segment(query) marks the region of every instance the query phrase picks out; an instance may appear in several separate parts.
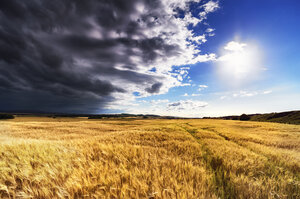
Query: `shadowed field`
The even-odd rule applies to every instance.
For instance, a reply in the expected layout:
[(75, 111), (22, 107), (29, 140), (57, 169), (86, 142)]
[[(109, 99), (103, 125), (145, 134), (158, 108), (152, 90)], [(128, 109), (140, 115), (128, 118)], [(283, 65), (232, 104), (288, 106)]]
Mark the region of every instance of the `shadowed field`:
[(300, 198), (300, 126), (271, 123), (216, 120), (135, 120), (131, 119), (105, 120), (95, 120), (91, 121), (84, 118), (48, 118), (18, 117), (14, 120), (0, 122), (0, 198), (153, 198), (174, 198), (178, 199), (211, 198)]

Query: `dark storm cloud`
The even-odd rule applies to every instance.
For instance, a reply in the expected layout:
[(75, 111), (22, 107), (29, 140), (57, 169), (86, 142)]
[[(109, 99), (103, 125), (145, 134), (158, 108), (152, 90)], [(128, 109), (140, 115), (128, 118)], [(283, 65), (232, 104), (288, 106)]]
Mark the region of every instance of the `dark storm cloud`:
[[(104, 107), (107, 102), (114, 100), (113, 93), (127, 93), (126, 84), (139, 84), (144, 86), (146, 91), (150, 93), (157, 93), (162, 85), (154, 76), (138, 72), (137, 63), (131, 60), (130, 56), (138, 56), (145, 63), (150, 63), (158, 57), (157, 49), (167, 55), (175, 54), (178, 47), (174, 45), (166, 44), (160, 37), (148, 38), (143, 35), (143, 31), (153, 25), (147, 22), (152, 15), (157, 15), (160, 7), (160, 1), (116, 0), (104, 0), (100, 1), (92, 0), (85, 1), (77, 0), (32, 0), (28, 1), (10, 0), (0, 0), (0, 89), (1, 101), (0, 110), (8, 109), (56, 111), (84, 111), (99, 107)], [(136, 7), (137, 3), (142, 3), (150, 11), (137, 20), (130, 17), (137, 12)], [(146, 26), (141, 27), (139, 20), (143, 22)], [(134, 52), (133, 48), (139, 50)]]
[[(187, 14), (190, 10), (185, 5), (191, 0), (174, 0), (170, 1), (154, 0), (31, 0), (25, 1), (17, 0), (0, 0), (0, 110), (18, 109), (27, 110), (93, 112), (92, 110), (110, 107), (109, 103), (132, 96), (132, 92), (138, 92), (145, 96), (165, 92), (170, 88), (182, 83), (170, 74), (172, 65), (196, 63), (198, 59), (196, 47), (190, 43), (192, 36), (192, 30), (188, 30), (189, 19), (201, 21), (190, 15), (188, 19), (175, 17), (173, 10), (184, 9)], [(155, 67), (156, 71), (149, 71)]]
[(158, 82), (160, 83), (156, 83), (154, 84), (150, 87), (145, 89), (148, 93), (158, 93), (162, 85), (162, 83)]

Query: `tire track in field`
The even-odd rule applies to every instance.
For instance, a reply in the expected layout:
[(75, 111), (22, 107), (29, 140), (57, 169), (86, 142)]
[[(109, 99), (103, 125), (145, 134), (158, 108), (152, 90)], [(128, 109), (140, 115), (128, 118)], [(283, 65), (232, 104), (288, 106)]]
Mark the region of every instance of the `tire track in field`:
[[(197, 143), (201, 145), (202, 153), (206, 168), (208, 170), (213, 174), (212, 181), (212, 182), (214, 186), (215, 194), (220, 198), (224, 199), (237, 198), (237, 189), (234, 184), (230, 176), (230, 170), (227, 169), (223, 162), (223, 159), (213, 154), (206, 145), (207, 144), (202, 143), (198, 137), (194, 134), (197, 132), (197, 129), (191, 128), (192, 126), (191, 125), (187, 124), (183, 127), (184, 124), (180, 125), (177, 125), (180, 127), (186, 132), (190, 134), (197, 142)], [(189, 127), (185, 126), (189, 125)]]
[[(287, 170), (291, 173), (291, 177), (293, 177), (294, 181), (289, 184), (287, 195), (288, 193), (288, 198), (296, 198), (300, 195), (291, 195), (289, 194), (296, 193), (300, 193), (300, 185), (299, 172), (297, 176), (297, 170), (296, 172), (293, 168), (289, 168), (289, 166), (284, 163), (275, 161), (270, 157), (266, 154), (260, 153), (260, 152), (248, 147), (237, 141), (219, 132), (214, 129), (209, 128), (205, 128), (205, 130), (209, 131), (221, 137), (226, 141), (236, 144), (241, 147), (250, 151), (260, 156), (264, 156), (267, 160), (265, 163), (265, 168), (267, 168), (267, 170), (266, 171), (261, 173), (262, 175), (270, 177), (274, 176), (274, 174), (281, 175), (280, 171), (278, 174), (278, 171), (283, 170), (281, 171)], [(197, 126), (194, 130), (194, 134), (198, 131)], [(187, 123), (185, 124), (188, 125), (188, 126), (194, 128), (191, 124)], [(193, 135), (193, 137), (197, 139), (197, 135)]]
[[(206, 128), (205, 130), (209, 131), (223, 138), (227, 141), (237, 144), (239, 146), (243, 147), (243, 148), (248, 150), (256, 154), (264, 157), (267, 158), (268, 162), (269, 162), (274, 165), (283, 169), (287, 169), (292, 173), (298, 173), (300, 172), (299, 168), (298, 170), (295, 170), (295, 168), (290, 168), (289, 166), (282, 162), (274, 161), (270, 155), (266, 154), (249, 147), (250, 146), (244, 145), (246, 144), (240, 143), (243, 141), (239, 141), (231, 138), (219, 132), (214, 129), (212, 129)], [(270, 146), (264, 145), (263, 144), (250, 140), (248, 141), (255, 144), (257, 144), (268, 147)], [(190, 125), (189, 123), (188, 125)]]

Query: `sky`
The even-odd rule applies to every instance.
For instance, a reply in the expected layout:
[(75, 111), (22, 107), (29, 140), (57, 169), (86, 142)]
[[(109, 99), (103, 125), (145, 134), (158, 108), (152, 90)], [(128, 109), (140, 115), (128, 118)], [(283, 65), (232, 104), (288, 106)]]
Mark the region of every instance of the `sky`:
[(0, 0), (0, 112), (14, 112), (85, 113), (89, 114), (114, 113), (152, 114), (191, 117), (218, 116), (300, 110), (300, 46), (300, 16), (299, 12), (300, 2), (296, 0), (143, 0), (51, 0), (32, 0), (28, 1), (10, 0)]

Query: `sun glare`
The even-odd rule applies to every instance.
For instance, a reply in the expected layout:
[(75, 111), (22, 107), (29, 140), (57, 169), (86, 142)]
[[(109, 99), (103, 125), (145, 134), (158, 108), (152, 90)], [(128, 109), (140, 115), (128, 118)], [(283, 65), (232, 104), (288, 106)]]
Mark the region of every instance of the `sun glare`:
[(228, 83), (237, 86), (250, 81), (255, 80), (258, 76), (261, 70), (261, 55), (256, 47), (248, 44), (235, 42), (233, 41), (227, 44), (224, 48), (222, 54), (218, 59), (218, 73), (221, 79), (226, 81)]

